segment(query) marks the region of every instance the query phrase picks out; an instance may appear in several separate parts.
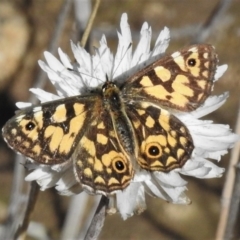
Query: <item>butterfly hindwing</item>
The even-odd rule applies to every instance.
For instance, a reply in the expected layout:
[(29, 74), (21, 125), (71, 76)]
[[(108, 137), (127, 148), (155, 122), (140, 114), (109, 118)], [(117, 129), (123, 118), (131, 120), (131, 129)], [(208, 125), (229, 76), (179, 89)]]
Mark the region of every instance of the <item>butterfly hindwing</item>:
[(168, 172), (173, 169), (182, 167), (186, 161), (190, 158), (194, 147), (192, 138), (188, 130), (182, 122), (165, 110), (151, 103), (145, 102), (138, 103), (134, 102), (127, 105), (127, 111), (129, 118), (132, 122), (139, 148), (139, 151), (137, 160), (139, 165), (144, 169), (150, 171), (155, 171)]
[(79, 141), (78, 149), (76, 149), (75, 162), (75, 171), (80, 182), (84, 185), (99, 192), (109, 193), (118, 190), (123, 190), (130, 182), (133, 176), (133, 170), (129, 155), (123, 150), (117, 138), (117, 135), (112, 123), (110, 114), (106, 111), (103, 110), (99, 116), (90, 124), (86, 127), (84, 136)]

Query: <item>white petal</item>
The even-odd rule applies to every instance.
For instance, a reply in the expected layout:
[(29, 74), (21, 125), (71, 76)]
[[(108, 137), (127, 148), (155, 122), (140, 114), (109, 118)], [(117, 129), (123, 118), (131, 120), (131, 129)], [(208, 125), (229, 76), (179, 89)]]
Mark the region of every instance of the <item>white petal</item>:
[(120, 47), (123, 43), (123, 47), (124, 45), (125, 47), (129, 45), (132, 41), (132, 39), (130, 27), (128, 23), (128, 17), (126, 13), (123, 13), (120, 21), (121, 37), (119, 40), (119, 45)]
[[(56, 189), (61, 193), (65, 195), (67, 191), (68, 192), (74, 191), (73, 190), (73, 189), (71, 190), (72, 187), (76, 185), (76, 189), (78, 188), (78, 192), (77, 193), (80, 193), (82, 190), (81, 185), (76, 179), (72, 168), (68, 168), (61, 177), (56, 184)], [(76, 195), (76, 191), (74, 192)]]
[(32, 105), (32, 103), (24, 102), (16, 102), (16, 104), (15, 104), (19, 109), (23, 109), (29, 107), (33, 106)]
[(214, 77), (215, 81), (216, 81), (224, 74), (228, 67), (228, 65), (227, 64), (223, 64), (225, 65), (218, 66)]
[[(167, 194), (166, 200), (167, 200), (173, 203), (180, 203), (183, 201), (186, 205), (186, 202), (179, 196), (183, 196), (185, 189), (186, 191), (186, 187), (187, 182), (181, 178), (179, 174), (174, 171), (172, 171), (168, 173), (156, 172), (153, 173), (153, 174), (157, 179), (158, 184), (160, 184), (162, 189), (165, 193), (164, 195), (166, 196)], [(189, 199), (184, 197), (185, 201), (187, 199)], [(187, 203), (189, 203), (188, 200)]]
[(188, 204), (191, 202), (190, 201), (184, 193), (184, 190), (185, 192), (187, 188), (185, 186), (177, 187), (172, 186), (160, 183), (162, 182), (157, 179), (157, 177), (154, 181), (154, 177), (151, 181), (145, 181), (145, 191), (149, 193), (147, 194), (161, 198), (167, 201), (173, 203), (184, 204)]
[(62, 48), (58, 48), (58, 53), (60, 57), (61, 61), (65, 67), (66, 68), (73, 69), (73, 67), (71, 63), (70, 59), (67, 54), (64, 53), (61, 49)]
[(126, 73), (130, 66), (132, 55), (132, 38), (131, 34), (130, 27), (127, 21), (127, 14), (123, 13), (125, 14), (122, 14), (120, 26), (121, 32), (117, 32), (118, 36), (118, 45), (114, 63), (113, 77), (114, 79), (119, 76), (122, 75), (123, 79), (128, 77)]
[(192, 176), (199, 178), (210, 178), (221, 177), (224, 171), (225, 171), (224, 168), (220, 168), (211, 162), (203, 158), (199, 157), (194, 159), (194, 163), (199, 163), (198, 166), (200, 167), (190, 170), (189, 165), (192, 165), (190, 164), (185, 166), (181, 169), (181, 173), (185, 175)]
[(59, 96), (45, 91), (39, 88), (30, 88), (29, 91), (33, 93), (41, 102), (46, 102), (56, 100), (61, 98)]
[[(63, 79), (59, 76), (59, 72), (56, 72), (47, 65), (46, 64), (46, 63), (40, 60), (38, 62), (41, 68), (47, 73), (48, 77), (54, 86), (58, 86), (59, 83), (63, 81)], [(62, 97), (65, 96), (62, 92), (57, 89), (58, 95)]]
[[(101, 75), (97, 74), (98, 78), (100, 78), (101, 82), (100, 83), (102, 83), (106, 81), (106, 75), (111, 79), (113, 78), (112, 73), (113, 67), (113, 63), (114, 59), (112, 54), (107, 46), (107, 44), (105, 36), (103, 36), (100, 42), (100, 46), (97, 50), (98, 55), (97, 62), (95, 59), (94, 64), (95, 62), (94, 66), (102, 65), (101, 66), (101, 72), (105, 75), (99, 76)], [(96, 67), (94, 67), (95, 72), (96, 71)], [(99, 84), (99, 82), (97, 82), (98, 86)]]
[(229, 95), (228, 92), (225, 92), (224, 94), (217, 96), (211, 96), (205, 101), (203, 105), (198, 108), (190, 113), (193, 117), (198, 118), (200, 118), (214, 111), (222, 106), (226, 101)]
[(125, 190), (117, 192), (116, 194), (117, 202), (117, 206), (121, 215), (124, 220), (131, 216), (132, 216), (134, 211), (141, 211), (141, 208), (145, 208), (145, 203), (144, 190), (143, 186), (139, 183), (131, 183)]
[(180, 204), (187, 205), (191, 204), (191, 201), (185, 193), (185, 192), (187, 189), (185, 188), (178, 196), (177, 200), (175, 202), (171, 202), (175, 204)]
[(154, 179), (150, 179), (152, 180), (148, 180), (144, 182), (144, 185), (146, 193), (147, 193), (151, 196), (157, 197), (163, 199), (167, 201), (171, 201), (171, 198), (166, 193), (163, 189), (160, 183), (159, 185), (158, 182)]
[[(137, 64), (141, 63), (146, 60), (149, 55), (150, 47), (152, 32), (151, 28), (149, 27), (147, 23), (144, 23), (141, 30), (141, 34), (139, 42), (133, 55), (132, 61), (131, 64), (132, 67), (137, 65)], [(139, 68), (143, 67), (140, 64)]]
[(190, 172), (197, 169), (202, 167), (204, 166), (204, 162), (195, 161), (190, 159), (190, 160), (187, 161), (182, 168), (181, 167), (180, 173), (185, 172)]
[(60, 61), (56, 58), (50, 53), (46, 51), (45, 50), (44, 55), (49, 67), (55, 71), (59, 71), (60, 72), (64, 70), (65, 68)]
[(162, 186), (162, 187), (168, 195), (169, 196), (171, 200), (170, 201), (171, 203), (180, 204), (189, 204), (191, 202), (188, 198), (184, 193), (187, 189), (184, 185), (184, 187), (174, 187), (176, 188)]
[(211, 168), (207, 167), (205, 167), (205, 164), (204, 166), (191, 170), (185, 171), (185, 169), (184, 167), (181, 171), (181, 175), (182, 174), (195, 177), (199, 178), (203, 178), (208, 175), (211, 170)]
[(140, 170), (142, 171), (137, 171), (134, 176), (134, 179), (131, 181), (136, 182), (143, 182), (147, 180), (151, 180), (151, 176), (148, 171), (144, 170)]
[(62, 174), (52, 172), (49, 166), (41, 166), (43, 167), (39, 167), (25, 177), (25, 180), (28, 181), (32, 181), (36, 180), (40, 186), (42, 191), (43, 191), (48, 188), (55, 186), (56, 182), (57, 182), (61, 175)]
[(157, 171), (153, 173), (158, 179), (162, 183), (166, 185), (172, 186), (175, 187), (185, 186), (187, 183), (186, 181), (182, 179), (178, 173), (174, 171), (170, 171), (169, 173), (157, 172)]
[(206, 178), (212, 178), (221, 177), (225, 171), (225, 169), (223, 168), (221, 168), (216, 165), (210, 161), (204, 159), (205, 161), (205, 166), (211, 168), (211, 171), (205, 176), (203, 177)]
[[(91, 57), (86, 51), (86, 50), (79, 46), (78, 46), (71, 42), (72, 50), (77, 61), (79, 65), (77, 68), (78, 73), (79, 77), (77, 80), (78, 85), (77, 87), (80, 92), (85, 93), (86, 93), (86, 89), (89, 90), (98, 86), (106, 80), (106, 72), (102, 68), (102, 62), (100, 61), (105, 61), (106, 64), (106, 60), (110, 58), (105, 56), (109, 53), (105, 53), (105, 51), (110, 51), (107, 47), (105, 42), (105, 38), (103, 37), (100, 42), (100, 48), (95, 51), (97, 51), (95, 55)], [(110, 63), (108, 62), (107, 62), (108, 65)], [(110, 64), (112, 63), (111, 61)]]
[(232, 133), (228, 126), (219, 124), (214, 124), (202, 121), (202, 125), (194, 126), (188, 126), (188, 127), (193, 138), (195, 147), (197, 148), (201, 148), (210, 152), (219, 151), (225, 150), (232, 147), (237, 140), (240, 139), (238, 135)]
[(71, 46), (74, 56), (81, 68), (85, 69), (89, 74), (90, 76), (91, 74), (91, 69), (92, 65), (91, 61), (91, 57), (90, 55), (85, 49), (78, 45), (75, 45), (71, 40)]
[(157, 39), (154, 47), (152, 52), (152, 56), (158, 56), (164, 54), (169, 45), (170, 39), (170, 32), (168, 28), (166, 27), (164, 27), (164, 28), (160, 33)]
[(223, 155), (227, 154), (229, 152), (226, 150), (218, 150), (220, 151), (212, 152), (208, 152), (208, 153), (203, 155), (204, 157), (212, 159), (217, 160), (219, 161)]
[(33, 181), (38, 180), (36, 179), (43, 177), (41, 176), (45, 175), (45, 171), (44, 173), (43, 170), (40, 168), (38, 168), (36, 169), (27, 175), (25, 178), (26, 181)]

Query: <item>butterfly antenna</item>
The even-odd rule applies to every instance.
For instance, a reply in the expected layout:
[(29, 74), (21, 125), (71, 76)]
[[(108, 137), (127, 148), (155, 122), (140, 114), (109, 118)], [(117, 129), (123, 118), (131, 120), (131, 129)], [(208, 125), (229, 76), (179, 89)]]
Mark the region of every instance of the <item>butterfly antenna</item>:
[[(114, 72), (112, 74), (112, 79), (114, 75), (122, 62), (128, 51), (131, 47), (132, 46), (132, 42), (130, 43), (129, 44), (124, 54), (123, 55), (123, 56), (116, 67)], [(113, 67), (114, 69), (114, 64)], [(113, 68), (112, 70), (114, 70)]]
[(78, 76), (79, 76), (82, 82), (82, 83), (87, 90), (90, 90), (89, 86), (87, 85), (85, 81), (83, 81), (81, 75), (84, 75), (91, 78), (91, 79), (94, 78), (100, 82), (104, 82), (103, 80), (97, 77), (93, 76), (89, 75), (91, 74), (81, 72), (76, 69), (67, 68), (67, 70), (73, 72)]
[(82, 81), (82, 83), (87, 90), (89, 90), (88, 86), (87, 85), (82, 79), (81, 75), (85, 75), (90, 77), (90, 75), (88, 74), (82, 73), (80, 72), (76, 69), (67, 68), (67, 70), (74, 73), (78, 76), (79, 76), (81, 81)]
[(106, 75), (106, 82), (109, 83), (109, 78), (107, 74)]
[[(101, 55), (96, 47), (95, 50), (95, 51), (99, 53), (98, 55), (100, 56), (100, 59), (98, 63), (93, 70), (94, 73), (95, 71), (100, 64), (101, 62), (101, 58), (104, 53), (105, 53), (106, 49), (104, 50), (102, 54)], [(106, 82), (104, 80), (97, 78), (95, 78), (101, 82)], [(106, 76), (107, 82), (108, 80), (108, 76), (107, 78)], [(107, 74), (105, 75), (107, 76)]]
[(67, 70), (77, 73), (81, 73), (81, 75), (83, 75), (94, 78), (102, 82), (103, 82), (103, 80), (97, 77), (92, 76), (89, 74), (80, 72), (69, 68), (67, 68)]
[[(106, 82), (104, 81), (108, 82), (109, 82), (109, 78), (107, 74), (106, 75), (106, 79), (105, 81), (104, 80), (94, 76), (91, 76), (90, 74), (79, 72), (79, 71), (75, 69), (67, 68), (68, 71), (71, 71), (75, 73), (79, 76), (84, 75), (89, 77), (94, 78), (100, 82)], [(113, 64), (112, 75), (111, 73), (112, 77), (113, 79), (113, 77), (120, 65), (126, 55), (128, 51), (132, 45), (132, 43), (129, 43), (129, 44), (122, 58), (119, 62), (116, 68), (115, 69), (114, 73), (113, 70), (114, 70), (114, 66)], [(104, 50), (102, 54), (98, 54), (100, 57), (100, 59), (98, 63), (93, 70), (93, 74), (95, 72), (101, 62), (101, 58), (104, 53), (107, 50)], [(89, 88), (86, 83), (85, 81), (82, 81), (84, 86), (89, 90)], [(98, 49), (94, 49), (97, 51), (98, 51)], [(76, 59), (75, 62), (77, 63)]]

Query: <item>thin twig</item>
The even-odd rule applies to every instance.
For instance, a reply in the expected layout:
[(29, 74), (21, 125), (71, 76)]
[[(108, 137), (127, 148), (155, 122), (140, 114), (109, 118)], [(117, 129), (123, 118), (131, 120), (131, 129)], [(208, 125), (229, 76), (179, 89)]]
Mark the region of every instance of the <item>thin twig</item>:
[[(219, 240), (224, 239), (225, 233), (227, 231), (227, 224), (231, 203), (231, 201), (234, 184), (236, 175), (235, 168), (236, 167), (239, 160), (240, 148), (240, 142), (237, 142), (233, 148), (231, 152), (231, 156), (228, 169), (226, 176), (226, 182), (225, 180), (221, 201), (221, 211), (216, 234), (216, 240)], [(240, 134), (240, 101), (239, 103), (239, 107), (235, 133), (236, 132), (239, 136)]]
[[(86, 233), (92, 221), (93, 217), (95, 214), (97, 208), (99, 204), (101, 197), (99, 194), (98, 196), (94, 196), (93, 202), (91, 206), (91, 208), (92, 209), (88, 210), (88, 213), (86, 217), (85, 215), (81, 217), (83, 218), (84, 216), (84, 221), (81, 224), (80, 231), (79, 229), (78, 236), (75, 238), (78, 239), (84, 239), (84, 238), (86, 235)], [(88, 193), (88, 198), (90, 201), (90, 197)]]
[(82, 47), (85, 47), (87, 40), (89, 36), (90, 32), (92, 28), (93, 22), (96, 16), (101, 0), (95, 0), (95, 2), (92, 13), (87, 24), (87, 26), (84, 33), (82, 38), (80, 44)]
[(22, 208), (19, 207), (24, 199), (22, 197), (22, 191), (24, 175), (25, 170), (24, 169), (21, 163), (25, 162), (24, 161), (24, 157), (20, 155), (16, 155), (14, 166), (13, 181), (10, 198), (10, 202), (9, 202), (7, 218), (4, 225), (4, 231), (2, 231), (0, 235), (0, 239), (12, 239), (18, 225), (21, 220), (22, 220), (24, 212), (24, 207)]
[(105, 196), (104, 195), (102, 196), (96, 211), (91, 223), (89, 227), (85, 237), (84, 240), (96, 240), (98, 237), (101, 231), (104, 224), (106, 213), (106, 209), (108, 205), (109, 201), (109, 199)]
[(14, 239), (24, 239), (26, 234), (27, 229), (29, 224), (30, 216), (33, 211), (35, 204), (37, 200), (37, 197), (39, 192), (39, 188), (38, 184), (34, 181), (32, 182), (31, 183), (31, 187), (29, 195), (29, 198), (27, 203), (27, 207), (25, 212), (23, 221), (22, 223), (17, 230), (14, 236)]
[(62, 240), (69, 239), (77, 239), (79, 228), (81, 225), (84, 219), (84, 215), (87, 204), (89, 201), (89, 195), (85, 194), (86, 193), (83, 193), (76, 195), (71, 198), (71, 201), (68, 207), (67, 215), (65, 219), (63, 229), (62, 227), (61, 238)]
[(236, 223), (239, 211), (240, 195), (240, 165), (239, 163), (236, 167), (236, 180), (234, 185), (232, 197), (230, 207), (226, 229), (224, 237), (225, 240), (235, 239), (239, 239), (239, 236), (234, 236), (234, 233), (237, 226)]
[(204, 23), (200, 28), (197, 35), (196, 35), (192, 41), (193, 43), (197, 43), (205, 41), (211, 33), (211, 32), (216, 25), (220, 21), (220, 17), (224, 15), (223, 14), (228, 8), (229, 7), (232, 0), (220, 0)]

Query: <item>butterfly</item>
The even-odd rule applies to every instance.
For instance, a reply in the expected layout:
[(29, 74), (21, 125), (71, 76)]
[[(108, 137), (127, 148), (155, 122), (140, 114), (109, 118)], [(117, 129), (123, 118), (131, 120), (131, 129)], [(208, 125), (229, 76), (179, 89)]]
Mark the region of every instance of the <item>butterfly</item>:
[(217, 55), (213, 46), (205, 44), (200, 44), (188, 47), (159, 59), (130, 77), (123, 83), (106, 80), (101, 87), (90, 93), (66, 98), (44, 103), (38, 106), (31, 107), (18, 111), (16, 115), (7, 122), (3, 129), (3, 137), (11, 148), (39, 164), (52, 165), (73, 161), (73, 167), (77, 180), (84, 188), (89, 189), (94, 193), (101, 193), (107, 195), (126, 188), (130, 183), (136, 171), (143, 170), (151, 172), (158, 171), (167, 173), (174, 169), (182, 167), (191, 156), (194, 148), (194, 143), (188, 128), (172, 113), (177, 112), (190, 112), (202, 105), (211, 92), (218, 61)]

